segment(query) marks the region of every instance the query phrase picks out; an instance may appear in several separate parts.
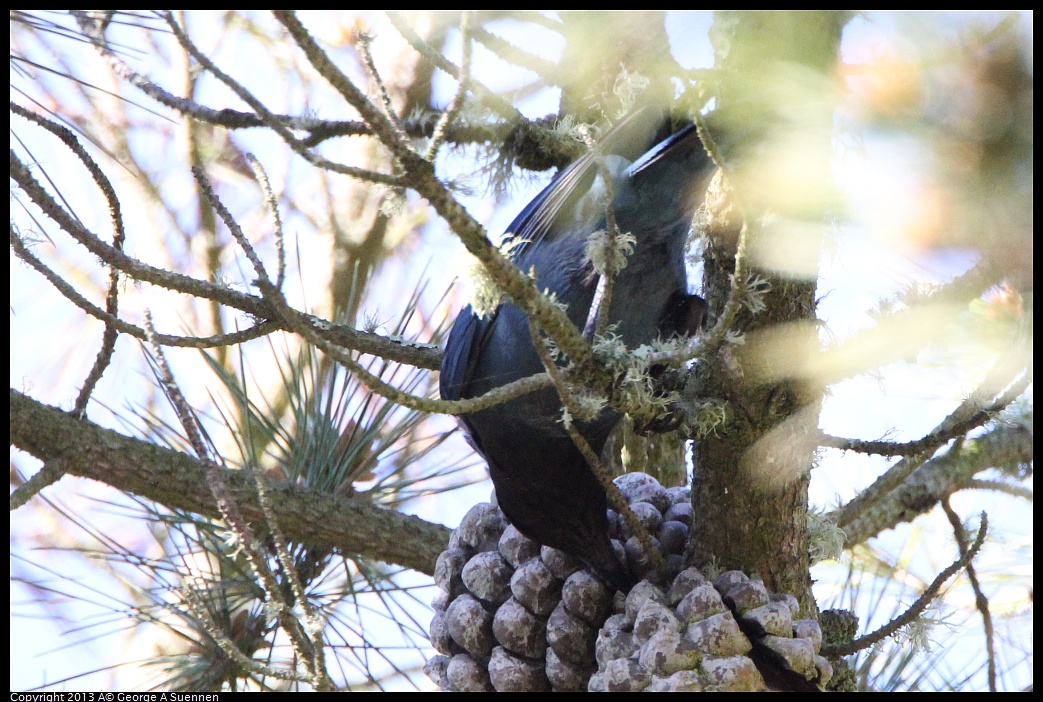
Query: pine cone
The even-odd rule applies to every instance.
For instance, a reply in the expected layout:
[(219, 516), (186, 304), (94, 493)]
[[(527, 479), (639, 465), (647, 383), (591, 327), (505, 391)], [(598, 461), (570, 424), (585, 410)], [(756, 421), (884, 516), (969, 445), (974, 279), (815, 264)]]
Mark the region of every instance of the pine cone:
[[(558, 550), (540, 546), (519, 533), (493, 504), (482, 503), (469, 510), (436, 564), (435, 581), (439, 587), (429, 636), (437, 653), (424, 670), (444, 691), (641, 691), (720, 690), (753, 691), (826, 682), (831, 672), (827, 661), (818, 655), (822, 635), (815, 621), (793, 621), (798, 608), (793, 596), (769, 594), (761, 583), (735, 570), (722, 574), (712, 584), (694, 567), (677, 573), (693, 516), (685, 488), (663, 489), (652, 476), (630, 472), (615, 481), (674, 569), (667, 588), (657, 584), (653, 573), (625, 595), (615, 592), (574, 558)], [(649, 571), (648, 559), (621, 518), (610, 510), (609, 525), (617, 552), (625, 553), (632, 574)]]

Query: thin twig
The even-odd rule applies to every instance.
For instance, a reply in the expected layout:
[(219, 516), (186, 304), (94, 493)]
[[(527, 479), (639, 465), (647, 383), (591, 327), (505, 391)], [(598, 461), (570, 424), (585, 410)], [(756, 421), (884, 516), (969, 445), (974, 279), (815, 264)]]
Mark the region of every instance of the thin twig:
[(429, 161), (433, 162), (441, 146), (445, 140), (450, 126), (462, 107), (469, 87), (472, 56), (472, 48), (470, 18), (471, 12), (466, 10), (461, 13), (460, 26), (462, 45), (462, 57), (460, 73), (458, 80), (458, 88), (435, 126), (432, 138), (424, 157)]
[(274, 228), (275, 246), (277, 254), (277, 279), (275, 285), (277, 289), (282, 289), (285, 279), (285, 271), (286, 265), (283, 227), (277, 199), (271, 187), (267, 174), (258, 159), (252, 154), (247, 154), (246, 158), (249, 163), (262, 190), (266, 207), (273, 218)]
[(651, 536), (629, 506), (626, 498), (616, 484), (602, 461), (576, 427), (576, 419), (581, 416), (567, 383), (557, 365), (552, 358), (534, 323), (530, 322), (530, 335), (532, 343), (555, 387), (566, 411), (570, 416), (564, 419), (565, 430), (586, 460), (588, 465), (607, 495), (612, 508), (622, 515), (631, 532), (636, 536), (652, 567), (664, 579), (668, 571), (666, 562), (661, 552), (655, 547)]
[[(461, 76), (461, 69), (447, 59), (416, 33), (398, 11), (387, 11), (386, 13), (393, 26), (412, 47), (433, 65), (459, 81)], [(483, 84), (472, 80), (471, 87), (479, 101), (513, 124), (527, 124), (533, 129), (541, 129), (529, 121), (511, 102), (500, 96)]]
[[(469, 88), (478, 102), (498, 114), (514, 129), (520, 129), (542, 152), (557, 154), (573, 154), (573, 145), (569, 140), (525, 117), (513, 104), (473, 78), (469, 82)], [(388, 11), (387, 15), (392, 24), (412, 47), (432, 64), (459, 81), (462, 71), (418, 35), (398, 12)]]
[[(982, 619), (986, 642), (987, 664), (987, 676), (990, 692), (996, 692), (996, 657), (993, 625), (988, 600), (982, 591), (973, 563), (968, 562), (966, 569), (969, 581), (975, 594), (975, 602)], [(962, 522), (950, 503), (950, 498), (941, 501), (941, 505), (950, 523), (961, 554), (966, 555), (968, 548), (965, 531)]]
[(65, 475), (65, 470), (60, 459), (45, 462), (41, 469), (14, 490), (10, 497), (10, 510), (13, 511), (26, 503), (43, 489), (56, 482)]
[(380, 75), (370, 50), (372, 38), (368, 33), (361, 31), (355, 31), (355, 42), (363, 59), (363, 64), (371, 81), (376, 88), (381, 98), (380, 103), (384, 109), (384, 114), (388, 122), (397, 133), (398, 140), (406, 141), (406, 136), (402, 130), (399, 118), (395, 110), (385, 84)]
[(901, 628), (914, 621), (938, 595), (942, 586), (950, 577), (969, 564), (981, 548), (987, 533), (987, 515), (983, 512), (981, 516), (981, 524), (977, 537), (971, 547), (946, 569), (940, 573), (917, 600), (902, 614), (872, 633), (855, 639), (847, 643), (823, 647), (820, 654), (828, 658), (837, 658), (851, 655), (891, 636)]
[(1012, 496), (1032, 501), (1034, 500), (1034, 491), (1021, 485), (1014, 485), (1006, 482), (995, 480), (974, 479), (967, 482), (963, 489), (986, 490), (1008, 494)]
[(259, 115), (263, 123), (274, 131), (298, 154), (317, 167), (344, 174), (360, 180), (392, 186), (402, 185), (400, 179), (396, 176), (337, 163), (324, 158), (307, 148), (292, 134), (287, 126), (281, 122), (264, 105), (239, 83), (216, 66), (190, 39), (184, 32), (171, 13), (167, 12), (160, 15), (165, 19), (183, 48), (210, 73), (227, 86)]
[[(913, 456), (920, 454), (932, 453), (946, 443), (986, 423), (1020, 396), (1027, 388), (1032, 379), (1032, 374), (1027, 372), (993, 403), (980, 409), (961, 421), (952, 422), (947, 427), (944, 422), (931, 432), (919, 439), (907, 442), (869, 441), (849, 439), (823, 434), (820, 440), (820, 446), (871, 454)], [(949, 416), (957, 416), (966, 412), (966, 401)]]
[[(113, 248), (121, 251), (126, 237), (120, 202), (110, 181), (102, 170), (81, 145), (71, 130), (11, 102), (10, 111), (38, 125), (53, 134), (70, 149), (86, 168), (106, 199), (113, 229)], [(81, 417), (85, 416), (87, 405), (94, 388), (111, 362), (119, 329), (110, 321), (106, 321), (99, 352), (75, 402), (75, 414)], [(106, 313), (114, 320), (118, 315), (118, 295), (119, 271), (110, 265), (108, 291), (106, 297)]]
[(513, 45), (504, 39), (487, 31), (480, 25), (473, 28), (473, 35), (475, 39), (506, 61), (531, 71), (548, 83), (555, 85), (559, 84), (559, 68), (556, 63), (547, 60)]

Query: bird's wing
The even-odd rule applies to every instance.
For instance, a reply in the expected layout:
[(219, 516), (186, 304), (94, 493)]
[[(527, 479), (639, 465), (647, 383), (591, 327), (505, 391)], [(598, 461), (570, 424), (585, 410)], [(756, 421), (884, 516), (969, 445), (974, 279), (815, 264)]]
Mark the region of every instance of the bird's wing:
[[(565, 168), (519, 213), (506, 230), (509, 239), (520, 242), (512, 250), (512, 257), (517, 260), (538, 242), (555, 237), (569, 231), (578, 203), (590, 189), (597, 175), (596, 159), (592, 153), (587, 153)], [(662, 109), (646, 106), (632, 112), (609, 130), (599, 144), (599, 149), (603, 155), (616, 155), (631, 161), (639, 158), (664, 135), (663, 131), (669, 127), (669, 117)]]
[[(539, 243), (568, 233), (579, 202), (589, 191), (597, 175), (596, 160), (589, 152), (566, 168), (526, 206), (507, 229), (507, 235), (521, 242), (511, 253), (516, 261)], [(675, 146), (692, 135), (694, 128), (690, 126), (664, 139), (664, 131), (670, 128), (668, 115), (658, 108), (644, 107), (633, 112), (611, 129), (600, 142), (599, 149), (604, 154), (618, 156), (634, 163), (626, 171), (626, 177), (638, 177), (647, 168), (651, 168)], [(469, 307), (462, 310), (449, 335), (441, 368), (440, 390), (443, 400), (457, 400), (469, 396), (475, 367), (491, 337), (501, 308), (479, 319)]]
[[(669, 153), (672, 149), (681, 147), (698, 149), (700, 154), (705, 155), (706, 160), (709, 165), (710, 158), (703, 148), (695, 124), (688, 125), (671, 135), (656, 144), (642, 155), (627, 168), (625, 175), (631, 178), (640, 178), (641, 174), (654, 168), (660, 162), (671, 157)], [(690, 144), (683, 144), (688, 140), (695, 140)]]
[[(475, 367), (490, 336), (495, 321), (499, 313), (499, 308), (486, 316), (479, 318), (468, 305), (460, 313), (450, 332), (442, 361), (439, 380), (440, 395), (442, 400), (460, 400), (472, 396), (470, 389)], [(486, 453), (477, 433), (466, 415), (457, 415), (457, 421), (464, 427), (466, 440), (484, 458)]]
[(441, 364), (439, 383), (440, 387), (440, 395), (443, 400), (462, 400), (472, 378), (475, 366), (500, 309), (498, 309), (482, 318), (477, 317), (469, 304), (460, 313), (450, 332)]

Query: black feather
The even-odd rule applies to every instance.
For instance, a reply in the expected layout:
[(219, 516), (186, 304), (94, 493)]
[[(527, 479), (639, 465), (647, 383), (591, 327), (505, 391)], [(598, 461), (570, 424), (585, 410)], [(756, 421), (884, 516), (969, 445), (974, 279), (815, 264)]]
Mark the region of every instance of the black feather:
[[(638, 243), (616, 280), (609, 319), (629, 349), (661, 336), (694, 331), (703, 318), (703, 299), (688, 293), (684, 256), (689, 225), (714, 168), (691, 124), (672, 134), (668, 116), (648, 107), (634, 113), (611, 130), (599, 145), (612, 172), (615, 212), (620, 231), (633, 233)], [(626, 589), (631, 578), (617, 558), (608, 537), (605, 492), (561, 424), (561, 403), (554, 389), (548, 388), (461, 418), (476, 448), (487, 460), (501, 509), (522, 533), (539, 542), (575, 555), (617, 587)], [(599, 176), (594, 157), (588, 154), (565, 169), (523, 209), (507, 231), (517, 241), (512, 258), (522, 271), (534, 270), (538, 288), (551, 290), (566, 306), (571, 321), (582, 329), (593, 300), (596, 280), (584, 255), (589, 234), (605, 227), (604, 202), (596, 202)], [(468, 307), (461, 311), (449, 336), (440, 376), (441, 397), (450, 400), (476, 397), (504, 384), (542, 371), (542, 365), (531, 343), (527, 318), (514, 304), (505, 303), (481, 319)], [(594, 450), (600, 452), (619, 416), (608, 409), (578, 428)]]

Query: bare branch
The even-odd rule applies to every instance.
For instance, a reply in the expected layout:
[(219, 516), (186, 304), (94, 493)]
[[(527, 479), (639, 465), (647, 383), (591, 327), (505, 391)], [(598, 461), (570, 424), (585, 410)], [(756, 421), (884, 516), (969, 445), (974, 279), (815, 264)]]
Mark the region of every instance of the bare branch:
[(1031, 501), (1034, 500), (1034, 495), (1033, 490), (1019, 485), (1016, 485), (1001, 481), (991, 480), (974, 479), (968, 481), (962, 489), (981, 490), (985, 490), (1003, 493)]
[(981, 471), (1000, 465), (1012, 465), (1030, 462), (1033, 456), (1032, 430), (1026, 427), (1000, 426), (985, 434), (968, 440), (960, 451), (950, 452), (927, 461), (917, 469), (897, 487), (889, 492), (853, 520), (841, 522), (838, 515), (846, 516), (846, 506), (828, 516), (840, 526), (848, 536), (848, 543), (861, 543), (885, 530), (909, 521), (929, 511), (949, 494), (969, 486), (975, 475)]
[[(1025, 371), (1022, 378), (1009, 387), (997, 402), (993, 403), (997, 390), (1008, 386), (1022, 369), (1011, 364), (1006, 356), (997, 361), (985, 379), (967, 399), (963, 402), (928, 435), (936, 440), (950, 435), (952, 429), (969, 424), (971, 429), (981, 424), (978, 419), (1006, 406), (1020, 395), (1031, 379), (1031, 372)], [(872, 508), (874, 504), (899, 487), (941, 444), (928, 439), (924, 453), (914, 454), (898, 462), (872, 484), (839, 510), (836, 514), (838, 525), (844, 528)], [(940, 497), (942, 493), (935, 493)]]
[[(461, 69), (447, 59), (439, 52), (431, 46), (412, 29), (399, 12), (393, 11), (387, 11), (387, 15), (395, 28), (412, 47), (433, 65), (446, 73), (459, 82), (461, 78)], [(494, 110), (513, 124), (528, 124), (529, 122), (514, 105), (480, 83), (471, 80), (471, 88), (482, 103)]]
[[(210, 300), (247, 313), (270, 324), (280, 317), (265, 300), (224, 286), (148, 265), (107, 244), (87, 229), (58, 205), (33, 176), (30, 170), (12, 151), (10, 155), (11, 177), (43, 212), (95, 256), (133, 278), (171, 290)], [(440, 364), (440, 353), (436, 347), (392, 339), (332, 323), (294, 310), (294, 314), (300, 321), (321, 331), (325, 337), (342, 346), (422, 368), (437, 369)], [(121, 326), (122, 322), (116, 325), (119, 330), (143, 338), (144, 332), (130, 325)], [(88, 313), (105, 321), (112, 319), (101, 310), (92, 307)], [(169, 345), (208, 347), (208, 342), (191, 341), (190, 343), (173, 342)], [(254, 337), (249, 331), (223, 337), (241, 340)], [(156, 337), (163, 342), (180, 337)], [(87, 310), (87, 306), (77, 301), (78, 306)], [(262, 329), (258, 326), (256, 335), (260, 335)], [(71, 300), (77, 300), (64, 291)], [(288, 327), (277, 325), (281, 330)]]
[[(480, 83), (470, 79), (469, 88), (479, 103), (500, 115), (507, 123), (514, 135), (509, 138), (501, 139), (499, 143), (523, 142), (526, 148), (538, 152), (537, 156), (529, 156), (525, 159), (526, 167), (548, 168), (554, 165), (562, 165), (576, 156), (575, 146), (543, 126), (539, 122), (527, 119), (514, 105)], [(461, 77), (460, 70), (426, 42), (408, 25), (401, 13), (389, 11), (388, 16), (392, 24), (409, 44), (436, 67), (459, 81)]]
[(276, 288), (281, 289), (285, 280), (285, 270), (286, 264), (285, 257), (284, 236), (281, 218), (276, 197), (272, 189), (267, 175), (259, 161), (251, 154), (247, 154), (246, 158), (250, 164), (264, 195), (265, 205), (272, 217), (274, 223), (275, 245), (277, 253), (277, 279), (275, 284)]
[[(984, 425), (1019, 397), (1027, 388), (1032, 379), (1032, 374), (1026, 371), (996, 402), (975, 412), (963, 420), (947, 425), (943, 424), (920, 439), (908, 442), (868, 441), (841, 438), (825, 434), (822, 435), (821, 446), (871, 454), (913, 456), (932, 453), (946, 443), (976, 428)], [(949, 416), (965, 415), (966, 409), (962, 405)]]
[(370, 50), (372, 38), (369, 34), (356, 30), (355, 35), (356, 45), (363, 59), (363, 64), (370, 79), (379, 92), (381, 105), (388, 124), (396, 131), (398, 140), (404, 143), (407, 137), (402, 130), (399, 118), (395, 110), (386, 86), (380, 75)]

